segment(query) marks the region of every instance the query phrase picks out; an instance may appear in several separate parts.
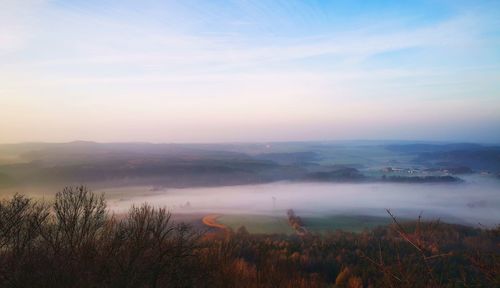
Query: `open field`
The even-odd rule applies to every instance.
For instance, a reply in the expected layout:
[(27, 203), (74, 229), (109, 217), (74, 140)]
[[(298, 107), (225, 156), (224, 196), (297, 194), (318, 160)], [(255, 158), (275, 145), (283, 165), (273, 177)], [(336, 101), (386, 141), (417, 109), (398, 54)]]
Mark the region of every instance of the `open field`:
[(331, 231), (340, 230), (351, 232), (360, 232), (366, 229), (368, 229), (383, 225), (389, 224), (391, 220), (387, 217), (364, 216), (362, 215), (331, 215), (333, 216), (315, 217), (302, 217), (304, 225), (310, 232), (323, 233)]
[(247, 215), (224, 215), (217, 219), (218, 222), (225, 225), (230, 228), (236, 231), (240, 227), (244, 225), (248, 232), (252, 233), (265, 234), (290, 234), (294, 233), (293, 229), (288, 225), (287, 218), (283, 216), (250, 215), (246, 214)]
[[(356, 215), (331, 215), (333, 216), (303, 217), (304, 228), (313, 233), (322, 233), (331, 232), (337, 230), (341, 230), (351, 232), (361, 232), (361, 231), (390, 223), (389, 217), (380, 217)], [(283, 216), (249, 215), (224, 215), (217, 218), (217, 222), (226, 226), (236, 231), (239, 227), (244, 226), (251, 233), (278, 234), (293, 234), (294, 232), (288, 223), (287, 218)]]

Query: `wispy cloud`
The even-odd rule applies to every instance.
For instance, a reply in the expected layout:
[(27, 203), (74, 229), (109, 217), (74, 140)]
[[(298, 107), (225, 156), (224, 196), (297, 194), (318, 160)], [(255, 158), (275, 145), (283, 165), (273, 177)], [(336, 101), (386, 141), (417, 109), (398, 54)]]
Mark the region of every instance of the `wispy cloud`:
[(43, 5), (45, 1), (39, 0), (5, 0), (0, 3), (1, 7), (0, 12), (0, 57), (8, 53), (16, 52), (25, 48), (34, 32), (33, 29), (33, 20), (34, 16)]
[[(382, 19), (352, 14), (348, 24), (335, 28), (317, 7), (304, 12), (282, 2), (278, 13), (263, 4), (237, 2), (227, 11), (203, 6), (194, 8), (184, 3), (157, 3), (141, 6), (141, 10), (131, 9), (127, 1), (118, 6), (109, 1), (101, 4), (86, 3), (31, 1), (0, 2), (0, 104), (14, 108), (0, 120), (24, 122), (27, 128), (37, 116), (45, 119), (58, 108), (75, 109), (91, 113), (91, 106), (99, 105), (115, 117), (114, 123), (131, 122), (127, 115), (143, 112), (144, 124), (167, 121), (184, 123), (188, 127), (195, 127), (193, 118), (203, 118), (208, 126), (215, 127), (227, 121), (258, 127), (265, 125), (283, 128), (284, 123), (294, 123), (294, 127), (304, 127), (302, 133), (318, 126), (318, 137), (331, 125), (344, 125), (356, 130), (369, 123), (400, 123), (399, 127), (415, 122), (421, 112), (411, 107), (434, 112), (433, 122), (439, 120), (439, 110), (451, 124), (453, 117), (489, 121), (476, 110), (500, 110), (498, 79), (500, 63), (494, 51), (500, 36), (490, 31), (496, 17), (481, 14), (482, 10), (463, 9), (430, 21), (420, 21), (414, 15), (404, 14)], [(15, 120), (16, 116), (24, 114), (29, 110), (37, 111), (31, 120)], [(295, 20), (310, 30), (294, 31), (298, 26)], [(249, 17), (226, 17), (232, 13)], [(46, 123), (55, 125), (57, 117)], [(111, 111), (118, 106), (123, 112)], [(64, 99), (71, 99), (72, 104), (65, 103)], [(475, 108), (470, 114), (467, 107)]]

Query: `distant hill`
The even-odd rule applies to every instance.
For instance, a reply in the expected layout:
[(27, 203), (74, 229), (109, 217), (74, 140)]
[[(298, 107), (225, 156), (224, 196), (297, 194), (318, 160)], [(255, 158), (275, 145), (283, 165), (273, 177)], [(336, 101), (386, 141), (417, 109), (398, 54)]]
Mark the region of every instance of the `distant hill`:
[[(213, 186), (261, 183), (285, 180), (304, 181), (379, 181), (380, 175), (370, 176), (370, 168), (391, 166), (406, 167), (418, 166), (432, 175), (433, 171), (461, 171), (467, 173), (486, 170), (494, 172), (500, 171), (500, 148), (466, 143), (450, 144), (394, 143), (390, 145), (343, 143), (314, 142), (248, 143), (208, 144), (163, 144), (141, 143), (101, 143), (78, 141), (69, 143), (29, 143), (0, 145), (0, 186), (4, 187), (19, 184), (52, 184), (108, 182), (114, 185), (131, 185), (142, 184), (172, 187)], [(410, 180), (419, 183), (437, 180), (430, 179)]]
[(307, 163), (315, 161), (318, 157), (317, 153), (313, 152), (293, 152), (289, 153), (266, 153), (255, 155), (254, 158), (263, 160), (267, 160), (276, 162), (282, 164), (294, 164)]
[(471, 143), (454, 143), (452, 144), (404, 144), (390, 145), (384, 146), (389, 150), (397, 152), (406, 153), (418, 153), (435, 152), (439, 152), (461, 150), (478, 150), (488, 148), (482, 145)]
[(469, 168), (476, 171), (483, 171), (500, 172), (500, 146), (489, 146), (467, 143), (458, 143), (456, 144), (437, 145), (423, 144), (395, 145), (386, 146), (389, 150), (407, 154), (414, 154), (413, 163), (426, 166), (433, 167), (450, 168), (461, 167), (465, 169)]
[(495, 147), (493, 148), (487, 148), (479, 150), (464, 150), (446, 151), (438, 152), (420, 153), (414, 160), (415, 163), (444, 167), (457, 166), (463, 166), (472, 168), (473, 170), (480, 171), (485, 170), (495, 172), (500, 172), (500, 148)]

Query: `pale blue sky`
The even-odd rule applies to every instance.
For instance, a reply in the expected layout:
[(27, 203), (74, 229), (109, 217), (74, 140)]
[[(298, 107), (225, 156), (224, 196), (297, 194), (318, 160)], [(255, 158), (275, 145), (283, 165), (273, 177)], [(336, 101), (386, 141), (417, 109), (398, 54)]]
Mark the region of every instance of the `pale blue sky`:
[(386, 139), (500, 142), (500, 1), (160, 1), (84, 1), (0, 0), (0, 142), (93, 140), (102, 141), (200, 142), (370, 139)]

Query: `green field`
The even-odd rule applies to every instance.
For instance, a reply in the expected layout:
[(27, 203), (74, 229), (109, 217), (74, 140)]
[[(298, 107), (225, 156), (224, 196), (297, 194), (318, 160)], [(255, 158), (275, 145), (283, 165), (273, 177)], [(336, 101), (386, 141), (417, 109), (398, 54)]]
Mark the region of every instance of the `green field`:
[(241, 226), (245, 226), (248, 232), (253, 233), (271, 234), (275, 233), (280, 234), (292, 234), (293, 232), (292, 228), (289, 225), (285, 216), (277, 216), (255, 215), (224, 215), (217, 219), (218, 222), (227, 226), (235, 231)]
[[(363, 216), (359, 215), (350, 216), (346, 215), (333, 215), (335, 216), (315, 217), (303, 217), (302, 219), (305, 227), (312, 233), (325, 233), (330, 231), (341, 230), (351, 232), (362, 232), (363, 230), (373, 228), (382, 225), (386, 225), (390, 223), (390, 219), (386, 217)], [(250, 215), (224, 215), (218, 218), (218, 222), (227, 226), (236, 231), (240, 226), (245, 226), (249, 233), (280, 234), (292, 234), (293, 231), (289, 225), (286, 217), (282, 216)]]
[(334, 216), (316, 217), (304, 217), (302, 218), (304, 225), (310, 232), (323, 233), (330, 231), (341, 230), (351, 232), (361, 232), (366, 229), (370, 229), (379, 226), (388, 224), (392, 221), (387, 217), (364, 216), (358, 215), (351, 216), (347, 215), (332, 215)]

